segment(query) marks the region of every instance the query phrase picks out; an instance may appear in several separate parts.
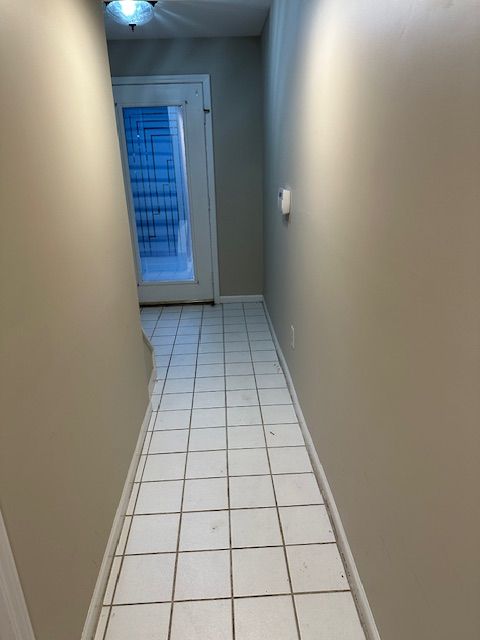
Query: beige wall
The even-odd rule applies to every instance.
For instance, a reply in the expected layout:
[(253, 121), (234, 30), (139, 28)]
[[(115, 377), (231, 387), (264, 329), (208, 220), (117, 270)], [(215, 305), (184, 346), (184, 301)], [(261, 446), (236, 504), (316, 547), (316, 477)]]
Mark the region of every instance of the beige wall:
[(127, 215), (116, 133), (101, 7), (97, 0), (50, 0), (40, 5), (32, 0), (6, 0), (2, 3), (0, 29), (0, 120), (2, 124), (0, 182), (0, 504), (19, 571), (37, 640), (67, 640), (79, 639), (122, 488), (147, 405), (147, 379), (138, 313)]
[[(480, 177), (480, 3), (476, 0), (364, 0), (360, 2), (275, 0), (266, 45), (266, 176), (265, 209), (266, 298), (311, 431), (329, 479), (383, 640), (473, 640), (480, 637), (480, 513)], [(293, 212), (290, 225), (284, 225), (276, 209), (276, 190), (283, 183), (293, 188)], [(291, 324), (296, 328), (296, 350), (288, 347)]]
[(171, 40), (119, 40), (108, 42), (112, 76), (143, 75), (210, 74), (211, 78), (215, 163), (220, 289), (222, 295), (262, 294), (262, 147), (263, 143), (261, 50), (259, 38), (200, 38)]

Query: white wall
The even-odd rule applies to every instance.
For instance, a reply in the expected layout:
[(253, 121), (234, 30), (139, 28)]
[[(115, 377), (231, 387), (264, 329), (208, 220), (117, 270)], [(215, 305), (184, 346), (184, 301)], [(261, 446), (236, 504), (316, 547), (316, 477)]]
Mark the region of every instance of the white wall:
[[(306, 418), (334, 493), (383, 640), (472, 640), (480, 637), (480, 548), (480, 390), (480, 114), (480, 3), (476, 0), (322, 0), (274, 0), (265, 46), (266, 70), (265, 294)], [(288, 226), (277, 211), (277, 188), (283, 184), (293, 187), (293, 212)], [(296, 349), (289, 348), (290, 325), (296, 326)]]
[(5, 0), (1, 8), (0, 35), (0, 117), (2, 125), (0, 164), (0, 504), (37, 640), (79, 640), (120, 496), (147, 405), (148, 364), (144, 356), (120, 158), (116, 130), (101, 6), (98, 0), (51, 0), (44, 2)]

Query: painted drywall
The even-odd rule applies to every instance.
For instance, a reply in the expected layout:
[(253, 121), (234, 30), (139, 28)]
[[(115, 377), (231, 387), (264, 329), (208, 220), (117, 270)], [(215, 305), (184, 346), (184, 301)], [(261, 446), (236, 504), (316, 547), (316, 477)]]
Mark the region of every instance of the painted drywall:
[[(274, 0), (265, 42), (266, 76), (265, 290), (267, 303), (321, 460), (324, 465), (383, 640), (473, 640), (480, 637), (480, 548), (480, 383), (480, 70), (480, 3), (475, 0), (364, 0), (360, 2)], [(277, 187), (291, 186), (293, 209), (289, 225), (283, 222), (277, 208)], [(289, 348), (290, 325), (295, 325), (296, 350)]]
[(2, 122), (0, 184), (0, 504), (37, 640), (79, 639), (125, 479), (148, 402), (146, 364), (138, 312), (135, 279), (101, 8), (97, 0), (50, 0), (40, 6), (32, 0), (4, 0), (0, 25), (0, 117)]
[(220, 289), (221, 295), (262, 294), (263, 283), (262, 228), (262, 156), (263, 144), (261, 55), (260, 38), (234, 38), (131, 40), (110, 41), (108, 45), (112, 76), (210, 74), (211, 80), (215, 167)]

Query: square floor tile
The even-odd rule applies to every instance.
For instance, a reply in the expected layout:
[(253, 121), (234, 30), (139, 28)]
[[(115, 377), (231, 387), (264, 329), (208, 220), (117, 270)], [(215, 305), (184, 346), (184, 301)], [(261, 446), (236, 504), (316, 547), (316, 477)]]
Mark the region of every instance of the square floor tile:
[(313, 504), (323, 504), (323, 499), (314, 474), (306, 474), (299, 474), (277, 475), (273, 476), (273, 479), (278, 506), (287, 506)]
[(226, 451), (208, 451), (206, 452), (190, 452), (188, 455), (186, 477), (187, 478), (226, 477)]
[(293, 405), (289, 404), (285, 405), (265, 405), (261, 406), (261, 409), (264, 423), (270, 425), (288, 423), (297, 423), (298, 421)]
[(292, 600), (291, 596), (274, 596), (270, 597), (241, 598), (234, 601), (236, 640), (297, 640), (298, 636)]
[(201, 353), (202, 354), (198, 354), (197, 364), (201, 365), (214, 364), (223, 364), (224, 360), (224, 353), (209, 353), (205, 354)]
[(224, 375), (224, 364), (207, 364), (205, 365), (197, 365), (196, 376), (197, 378), (204, 377), (218, 377)]
[(185, 334), (179, 335), (177, 332), (177, 335), (175, 339), (175, 345), (186, 344), (197, 344), (199, 340), (199, 336), (198, 332), (195, 334)]
[(234, 549), (232, 555), (233, 579), (233, 591), (235, 596), (269, 595), (290, 593), (290, 588), (283, 547), (272, 547), (274, 548)]
[[(167, 375), (167, 379), (190, 378), (195, 377), (195, 365), (182, 365), (180, 366), (170, 366)], [(185, 347), (189, 348), (190, 345), (182, 345)], [(177, 349), (178, 347), (174, 348)]]
[[(251, 362), (250, 347), (248, 342), (245, 338), (245, 341), (233, 342), (225, 342), (225, 362)], [(240, 360), (235, 358), (233, 354), (240, 352), (243, 357), (246, 353), (249, 357), (248, 359), (241, 358)]]
[(340, 593), (305, 594), (295, 596), (295, 600), (302, 640), (331, 640), (335, 638), (339, 640), (366, 640), (351, 593)]
[(232, 600), (218, 600), (213, 601), (175, 602), (173, 609), (171, 636), (171, 640), (232, 640)]
[(168, 367), (166, 365), (162, 365), (161, 362), (163, 360), (165, 356), (160, 356), (155, 350), (155, 358), (156, 364), (155, 379), (158, 380), (164, 380), (166, 377)]
[(202, 325), (202, 334), (216, 333), (217, 334), (223, 332), (223, 325), (221, 319), (215, 318), (208, 318)]
[(228, 427), (228, 445), (229, 449), (260, 448), (265, 447), (265, 438), (263, 428), (260, 424), (254, 426)]
[[(171, 366), (194, 365), (196, 364), (197, 355), (194, 353), (189, 354), (180, 354), (171, 356), (170, 364)], [(186, 378), (182, 380), (187, 380)]]
[(286, 387), (283, 388), (259, 389), (259, 397), (261, 405), (277, 405), (292, 404), (291, 396), (289, 391)]
[(179, 514), (162, 514), (160, 515), (138, 515), (133, 517), (125, 552), (127, 555), (166, 552), (176, 552), (179, 524)]
[(294, 592), (330, 591), (348, 589), (349, 587), (344, 568), (336, 544), (318, 544), (314, 545), (286, 546), (289, 568)]
[(158, 431), (153, 432), (150, 443), (149, 453), (152, 454), (162, 453), (183, 452), (187, 451), (187, 447), (189, 430), (183, 429), (184, 430)]
[(257, 406), (249, 406), (245, 407), (227, 407), (227, 422), (228, 426), (257, 425), (262, 424), (262, 420), (259, 407)]
[(264, 340), (271, 340), (271, 335), (268, 329), (268, 325), (266, 323), (249, 321), (247, 327), (250, 342), (254, 342)]
[(224, 346), (223, 341), (221, 342), (204, 343), (200, 342), (198, 349), (198, 353), (218, 353), (224, 351)]
[(120, 573), (114, 598), (114, 604), (143, 603), (169, 601), (172, 594), (173, 578), (175, 559), (175, 553), (153, 555), (125, 556)]
[(178, 411), (159, 411), (154, 424), (154, 430), (185, 429), (190, 426), (190, 420), (191, 410), (180, 410)]
[(193, 393), (172, 393), (170, 394), (165, 394), (162, 398), (160, 405), (160, 411), (173, 410), (181, 410), (190, 409), (192, 406), (192, 401)]
[(265, 448), (263, 449), (230, 450), (228, 453), (229, 465), (229, 474), (232, 476), (236, 476), (260, 474), (269, 474), (270, 472), (266, 450)]
[(243, 477), (234, 477), (230, 478), (230, 508), (275, 507), (275, 499), (272, 484), (271, 476), (245, 476)]
[[(233, 351), (228, 351), (228, 347), (226, 347), (227, 351), (225, 354), (225, 362), (229, 364), (232, 363), (250, 363), (252, 360), (251, 354), (247, 346), (245, 351), (241, 351), (237, 350)], [(234, 345), (244, 344), (242, 343), (231, 343)]]
[(299, 425), (293, 423), (291, 424), (265, 425), (265, 433), (267, 442), (267, 446), (271, 447), (300, 446), (304, 446), (305, 444), (302, 432)]
[(165, 381), (163, 392), (165, 394), (176, 394), (189, 393), (193, 392), (194, 378), (179, 378), (177, 379), (173, 378)]
[(189, 451), (209, 451), (226, 449), (226, 429), (215, 427), (213, 428), (205, 428), (192, 430), (190, 436)]
[(147, 456), (142, 481), (173, 480), (181, 479), (184, 477), (186, 453), (172, 453), (170, 454), (159, 454)]
[(250, 389), (252, 390), (256, 390), (255, 377), (252, 375), (236, 375), (234, 376), (227, 376), (226, 381), (226, 387), (227, 391), (246, 390)]
[(138, 640), (167, 640), (171, 607), (170, 603), (155, 603), (151, 604), (142, 604), (126, 606), (116, 606), (112, 608), (105, 640)]
[(275, 374), (279, 374), (283, 373), (281, 366), (278, 362), (254, 362), (254, 370), (256, 375)]
[(282, 541), (276, 508), (266, 508), (264, 509), (257, 509), (235, 510), (231, 511), (232, 547), (248, 547), (282, 545)]
[(272, 340), (251, 340), (250, 344), (252, 352), (259, 351), (275, 351), (275, 346)]
[(178, 556), (175, 596), (175, 600), (198, 600), (214, 598), (227, 598), (231, 596), (230, 572), (230, 551), (207, 551), (205, 552), (182, 552)]
[(335, 538), (331, 524), (324, 505), (315, 505), (311, 506), (298, 506), (282, 507), (279, 509), (283, 532), (284, 534), (285, 544), (302, 544), (334, 542)]
[(173, 325), (172, 327), (166, 326), (167, 327), (159, 325), (154, 331), (153, 335), (154, 337), (161, 336), (168, 336), (175, 337), (177, 329)]
[(210, 334), (202, 334), (200, 341), (200, 344), (208, 344), (221, 343), (223, 347), (223, 333), (212, 333)]
[[(198, 349), (197, 343), (193, 344), (178, 344), (174, 346), (173, 350), (173, 354), (175, 355), (196, 354)], [(176, 377), (192, 377), (192, 374), (188, 375), (181, 375)]]
[(239, 322), (235, 322), (231, 322), (225, 323), (225, 334), (233, 333), (238, 332), (244, 332), (246, 328), (246, 324), (245, 321)]
[(260, 374), (256, 375), (258, 389), (279, 389), (283, 388), (287, 386), (287, 382), (283, 373), (267, 373), (265, 374)]
[(164, 380), (162, 379), (158, 380), (156, 380), (153, 390), (153, 395), (158, 395), (162, 393), (164, 385)]
[(253, 368), (252, 363), (248, 362), (246, 363), (230, 363), (226, 364), (225, 368), (227, 376), (250, 375), (254, 374), (253, 373)]
[(180, 537), (180, 551), (204, 550), (229, 548), (229, 518), (228, 511), (213, 511), (186, 513), (183, 514), (182, 519)]
[(248, 340), (247, 339), (247, 334), (246, 330), (241, 330), (243, 331), (230, 331), (225, 333), (225, 340), (229, 342), (242, 341)]
[(194, 409), (201, 408), (206, 408), (225, 407), (225, 393), (222, 389), (222, 391), (200, 392), (195, 392), (193, 405)]
[(150, 398), (150, 402), (152, 407), (152, 411), (158, 411), (161, 399), (161, 395), (152, 395)]
[(252, 351), (252, 359), (254, 363), (265, 362), (278, 362), (278, 357), (277, 352), (273, 350), (269, 351)]
[(195, 392), (223, 391), (225, 390), (225, 379), (222, 375), (222, 377), (213, 377), (197, 378), (195, 381)]
[(240, 407), (257, 406), (259, 403), (259, 401), (256, 389), (247, 389), (243, 390), (235, 390), (227, 391), (227, 407)]
[(135, 508), (135, 514), (141, 514), (168, 513), (180, 511), (181, 505), (183, 482), (181, 479), (176, 481), (156, 482), (151, 482), (141, 483)]
[(186, 480), (184, 492), (183, 507), (183, 511), (200, 511), (205, 510), (228, 509), (227, 478), (208, 478), (202, 479)]
[(269, 454), (272, 471), (272, 474), (312, 472), (312, 468), (306, 448), (302, 447), (282, 447), (277, 448), (269, 448)]
[(192, 412), (191, 427), (194, 428), (213, 427), (226, 426), (226, 413), (225, 408), (210, 408), (208, 409), (194, 409)]

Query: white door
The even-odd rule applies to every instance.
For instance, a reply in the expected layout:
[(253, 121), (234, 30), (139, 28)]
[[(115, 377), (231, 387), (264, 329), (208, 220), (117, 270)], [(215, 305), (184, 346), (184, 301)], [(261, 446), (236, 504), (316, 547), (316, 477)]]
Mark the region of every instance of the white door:
[(153, 303), (213, 300), (213, 259), (205, 128), (206, 111), (204, 107), (203, 83), (199, 82), (144, 84), (118, 84), (114, 82), (114, 93), (133, 243), (136, 259), (139, 299), (141, 303)]

